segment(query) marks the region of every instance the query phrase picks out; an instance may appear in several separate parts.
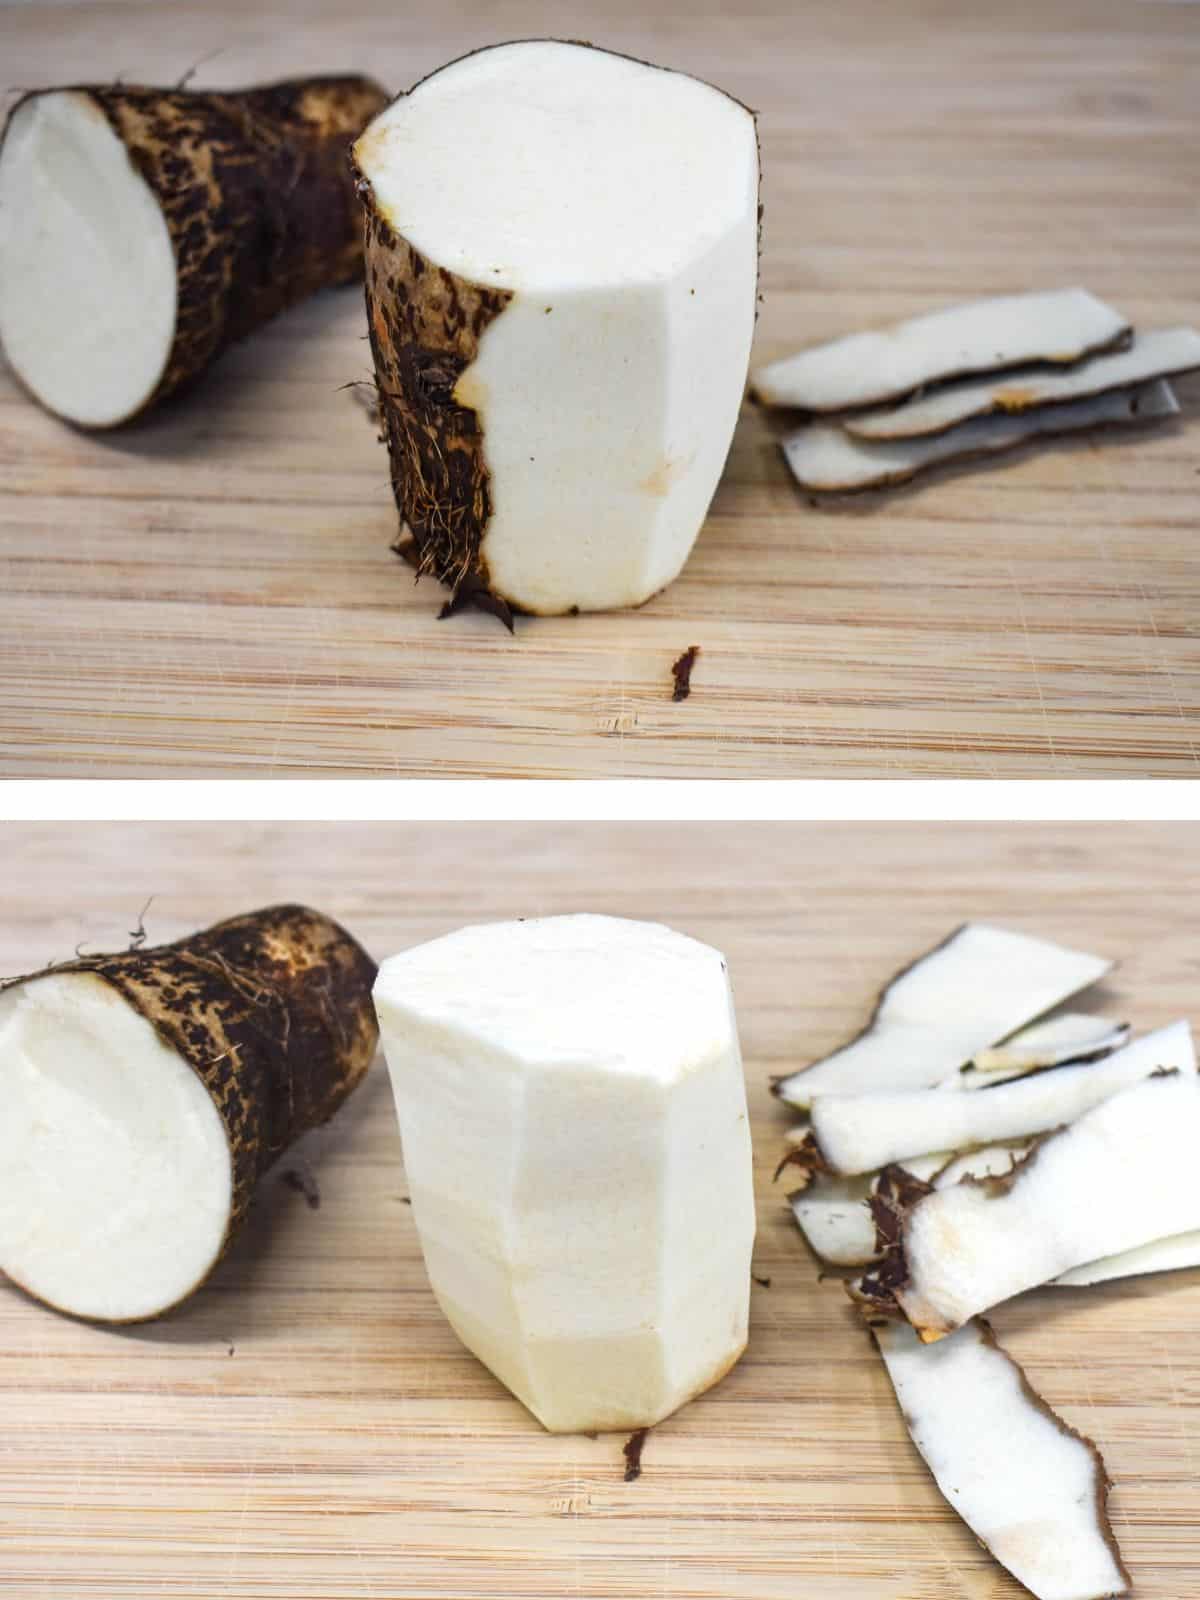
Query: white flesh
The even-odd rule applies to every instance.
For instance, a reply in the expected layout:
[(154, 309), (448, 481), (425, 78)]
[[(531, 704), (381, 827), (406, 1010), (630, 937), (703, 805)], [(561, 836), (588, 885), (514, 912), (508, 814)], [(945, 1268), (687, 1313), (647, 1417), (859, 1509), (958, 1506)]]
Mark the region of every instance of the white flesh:
[(95, 101), (82, 92), (64, 91), (28, 99), (14, 114), (0, 152), (0, 341), (16, 374), (44, 406), (79, 425), (101, 427), (118, 423), (137, 411), (152, 394), (166, 366), (175, 334), (177, 284), (175, 256), (161, 207)]
[(976, 418), (946, 432), (910, 439), (871, 441), (855, 439), (837, 425), (812, 423), (783, 441), (783, 450), (793, 475), (803, 488), (823, 492), (858, 490), (906, 481), (922, 470), (939, 462), (1001, 453), (1037, 436), (1064, 434), (1094, 427), (1165, 419), (1176, 415), (1180, 409), (1169, 385), (1161, 379), (1130, 390), (1119, 390), (1070, 403), (1021, 412)]
[(998, 412), (1021, 412), (1040, 405), (1055, 404), (1141, 383), (1157, 377), (1169, 377), (1200, 367), (1200, 333), (1185, 326), (1142, 333), (1128, 349), (1097, 355), (1085, 363), (1061, 371), (1017, 370), (1002, 376), (968, 380), (916, 397), (898, 408), (860, 413), (844, 419), (842, 426), (854, 436), (865, 439), (894, 439), (938, 433), (973, 417)]
[(939, 1089), (814, 1096), (810, 1122), (823, 1157), (834, 1172), (848, 1176), (870, 1172), (933, 1148), (952, 1151), (1029, 1137), (1070, 1123), (1105, 1099), (1158, 1070), (1177, 1070), (1195, 1075), (1196, 1061), (1189, 1023), (1180, 1021), (1137, 1040), (1099, 1062), (1062, 1066), (972, 1093), (948, 1094)]
[[(830, 1266), (853, 1267), (866, 1265), (877, 1258), (875, 1227), (867, 1202), (876, 1185), (877, 1178), (834, 1178), (818, 1177), (810, 1188), (788, 1198), (795, 1220), (811, 1248)], [(912, 1158), (902, 1164), (914, 1177), (929, 1180), (952, 1159), (946, 1152)]]
[(374, 992), (397, 1105), (414, 1216), (434, 1293), (460, 1338), (551, 1431), (636, 1428), (662, 1419), (734, 1363), (746, 1339), (754, 1218), (750, 1143), (736, 1026), (724, 963), (717, 951), (655, 924), (583, 915), (470, 927), (385, 961)]
[(1129, 1040), (1131, 1029), (1127, 1023), (1114, 1023), (1105, 1017), (1065, 1012), (1032, 1025), (1001, 1044), (979, 1051), (960, 1076), (958, 1087), (978, 1088), (1069, 1062), (1085, 1059), (1100, 1059), (1125, 1045)]
[(482, 549), (494, 586), (511, 601), (540, 614), (636, 605), (677, 576), (700, 530), (727, 454), (743, 394), (754, 322), (757, 276), (758, 161), (753, 116), (736, 102), (697, 80), (583, 46), (536, 41), (485, 50), (443, 69), (387, 108), (360, 139), (355, 152), (385, 215), (426, 258), (473, 282), (513, 291), (513, 299), (484, 332), (478, 358), (460, 379), (456, 395), (482, 417), (493, 511)]
[(225, 1130), (208, 1094), (192, 1069), (117, 992), (90, 973), (39, 977), (0, 996), (0, 1262), (0, 1268), (28, 1291), (64, 1311), (94, 1319), (127, 1320), (153, 1316), (179, 1301), (201, 1281), (218, 1257), (230, 1217), (233, 1176)]
[(999, 1563), (1041, 1600), (1099, 1600), (1128, 1593), (1128, 1580), (1118, 1560), (1104, 1507), (1107, 1486), (1099, 1456), (1032, 1391), (1016, 1363), (974, 1321), (935, 1345), (923, 1345), (904, 1324), (887, 1324), (873, 1331), (910, 1435), (944, 1497)]
[(1051, 1281), (1051, 1286), (1089, 1286), (1128, 1277), (1200, 1266), (1200, 1230), (1193, 1230), (1146, 1244), (1069, 1270)]
[(885, 991), (869, 1028), (841, 1050), (780, 1081), (776, 1091), (787, 1103), (807, 1108), (814, 1094), (926, 1088), (950, 1078), (980, 1051), (1102, 978), (1113, 964), (1101, 958), (981, 923), (969, 923), (894, 979)]
[(933, 382), (970, 373), (993, 371), (1035, 361), (1050, 361), (1065, 365), (1114, 342), (1130, 330), (1122, 317), (1080, 287), (960, 303), (883, 329), (854, 334), (810, 348), (754, 372), (752, 389), (764, 403), (821, 412), (836, 411), (894, 399)]
[(1098, 1258), (1200, 1228), (1200, 1186), (1195, 1181), (1195, 1152), (1200, 1146), (1200, 1084), (1194, 1075), (1177, 1074), (1148, 1079), (1107, 1099), (1061, 1132), (1049, 1136), (1019, 1169), (1006, 1190), (994, 1194), (986, 1184), (961, 1183), (926, 1196), (914, 1205), (903, 1232), (909, 1282), (895, 1294), (901, 1309), (913, 1324), (930, 1338), (949, 1331), (993, 1305)]

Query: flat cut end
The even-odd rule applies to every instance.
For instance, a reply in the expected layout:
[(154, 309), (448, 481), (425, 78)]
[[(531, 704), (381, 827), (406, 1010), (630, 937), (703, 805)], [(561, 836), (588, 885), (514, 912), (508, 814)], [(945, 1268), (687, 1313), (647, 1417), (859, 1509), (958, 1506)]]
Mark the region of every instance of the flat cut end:
[(6, 1111), (0, 1126), (0, 1268), (26, 1291), (61, 1311), (84, 1318), (120, 1322), (154, 1317), (186, 1297), (205, 1277), (221, 1254), (232, 1212), (232, 1165), (224, 1128), (207, 1090), (188, 1064), (115, 989), (96, 974), (75, 972), (33, 978), (0, 994), (0, 1075)]
[(153, 394), (166, 369), (174, 341), (178, 292), (175, 254), (162, 208), (96, 98), (84, 89), (31, 93), (12, 109), (0, 149), (0, 341), (17, 376), (41, 404), (65, 420), (87, 428), (111, 428), (137, 413)]

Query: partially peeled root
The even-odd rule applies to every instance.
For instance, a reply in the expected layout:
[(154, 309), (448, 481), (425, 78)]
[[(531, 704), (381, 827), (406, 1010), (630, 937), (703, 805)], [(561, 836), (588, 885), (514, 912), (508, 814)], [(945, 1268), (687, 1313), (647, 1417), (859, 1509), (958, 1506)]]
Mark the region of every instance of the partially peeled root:
[(378, 1040), (371, 995), (376, 965), (348, 933), (329, 919), (301, 906), (282, 905), (233, 919), (171, 945), (82, 958), (10, 983), (0, 993), (0, 1082), (5, 1110), (0, 1126), (0, 1269), (34, 1297), (73, 1315), (111, 1323), (157, 1317), (198, 1288), (235, 1237), (261, 1175), (298, 1137), (330, 1118), (367, 1072)]
[(84, 428), (105, 428), (129, 421), (202, 373), (228, 346), (317, 289), (353, 280), (363, 272), (361, 224), (347, 155), (350, 142), (388, 100), (380, 86), (362, 77), (319, 77), (227, 93), (100, 84), (34, 91), (16, 102), (0, 144), (0, 340), (18, 377), (45, 408)]
[(997, 1343), (988, 1323), (975, 1318), (941, 1343), (926, 1346), (903, 1324), (883, 1323), (872, 1330), (910, 1434), (943, 1495), (993, 1557), (1040, 1600), (1101, 1600), (1129, 1593), (1130, 1585), (1106, 1510), (1109, 1479), (1096, 1444), (1067, 1425), (1033, 1389), (1022, 1370)]
[(869, 1315), (904, 1316), (924, 1339), (936, 1340), (997, 1303), (1102, 1257), (1200, 1229), (1200, 1188), (1194, 1180), (1195, 1152), (1200, 1146), (1200, 1081), (1193, 1075), (1176, 1072), (1153, 1076), (1112, 1096), (1067, 1127), (1044, 1138), (1006, 1177), (965, 1181), (940, 1190), (897, 1197), (891, 1207), (888, 1248), (878, 1266), (864, 1275), (851, 1292)]
[(981, 923), (967, 923), (895, 976), (882, 991), (868, 1025), (853, 1041), (823, 1059), (775, 1081), (774, 1093), (790, 1105), (807, 1108), (816, 1094), (926, 1088), (952, 1079), (985, 1048), (998, 1044), (1024, 1025), (1100, 980), (1113, 966), (1107, 959)]
[(916, 397), (896, 408), (869, 411), (846, 417), (842, 425), (848, 433), (864, 440), (887, 440), (937, 434), (974, 417), (997, 413), (1024, 412), (1034, 407), (1076, 400), (1155, 379), (1175, 376), (1200, 367), (1200, 332), (1184, 326), (1141, 333), (1128, 348), (1097, 356), (1076, 366), (1060, 370), (1031, 369), (1011, 371), (1000, 377), (967, 380)]
[(945, 432), (913, 438), (870, 440), (856, 438), (838, 426), (815, 422), (784, 440), (783, 451), (794, 477), (803, 488), (819, 492), (856, 491), (906, 482), (928, 467), (945, 462), (999, 454), (1038, 436), (1063, 434), (1099, 427), (1165, 420), (1178, 414), (1180, 408), (1167, 381), (1159, 380), (1127, 390), (1119, 390), (1070, 403), (1011, 413), (979, 417)]
[(1072, 363), (1093, 352), (1108, 349), (1130, 336), (1130, 326), (1119, 314), (1080, 287), (961, 303), (880, 330), (850, 335), (800, 352), (752, 373), (752, 391), (764, 404), (830, 413), (892, 400), (932, 383), (966, 374), (991, 372), (1032, 362)]
[(759, 178), (754, 113), (709, 84), (598, 48), (555, 40), (531, 39), (483, 48), (432, 73), (378, 116), (353, 147), (366, 214), (366, 275), (370, 335), (401, 530), (396, 552), (456, 591), (454, 596), (510, 620), (513, 610), (548, 615), (640, 605), (676, 578), (699, 533), (729, 449), (744, 390), (756, 309)]

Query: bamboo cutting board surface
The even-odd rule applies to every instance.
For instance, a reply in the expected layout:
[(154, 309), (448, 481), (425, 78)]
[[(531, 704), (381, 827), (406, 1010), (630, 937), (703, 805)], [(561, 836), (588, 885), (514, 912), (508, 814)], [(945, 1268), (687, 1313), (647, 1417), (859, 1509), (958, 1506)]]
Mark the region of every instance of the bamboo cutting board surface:
[[(1196, 1012), (1198, 960), (1192, 911), (1200, 892), (1196, 829), (1179, 827), (457, 826), (8, 826), (0, 972), (33, 967), (74, 947), (123, 946), (147, 895), (152, 942), (264, 901), (300, 897), (342, 918), (379, 957), (473, 919), (585, 909), (662, 919), (725, 950), (735, 989), (751, 1102), (760, 1222), (749, 1352), (723, 1384), (650, 1432), (638, 1482), (622, 1481), (622, 1435), (551, 1437), (456, 1342), (425, 1285), (383, 1064), (306, 1152), (322, 1202), (316, 1211), (276, 1173), (267, 1177), (248, 1232), (205, 1289), (163, 1323), (115, 1332), (70, 1322), (0, 1286), (0, 1596), (68, 1600), (668, 1600), (1015, 1600), (1023, 1591), (985, 1555), (939, 1497), (907, 1439), (883, 1372), (839, 1284), (820, 1284), (771, 1174), (789, 1118), (767, 1093), (767, 1077), (831, 1048), (859, 1025), (880, 982), (965, 917), (991, 918), (1121, 959), (1121, 971), (1090, 1002), (1145, 1029)], [(1182, 1600), (1199, 1592), (1200, 1270), (1089, 1290), (1034, 1293), (996, 1313), (997, 1332), (1053, 1406), (1101, 1444), (1113, 1480), (1112, 1518), (1141, 1600)]]
[[(396, 529), (385, 454), (346, 383), (370, 376), (361, 293), (353, 288), (303, 306), (228, 356), (203, 387), (141, 426), (89, 439), (39, 413), (0, 368), (0, 770), (12, 775), (416, 774), (565, 776), (1189, 775), (1196, 769), (1200, 591), (1200, 381), (1179, 384), (1190, 417), (1157, 433), (1038, 447), (980, 470), (951, 469), (907, 490), (813, 508), (789, 481), (770, 422), (747, 406), (708, 524), (682, 578), (641, 612), (519, 623), (515, 640), (481, 615), (436, 622), (443, 595), (388, 553)], [(1083, 281), (1143, 326), (1200, 321), (1200, 27), (1195, 6), (1158, 0), (1028, 0), (948, 7), (933, 0), (846, 0), (842, 3), (599, 0), (582, 12), (532, 0), (448, 0), (430, 7), (178, 1), (8, 6), (2, 20), (6, 86), (106, 76), (171, 82), (198, 61), (197, 85), (225, 86), (309, 70), (369, 69), (397, 90), (469, 47), (532, 34), (576, 34), (712, 78), (761, 111), (766, 209), (758, 358), (966, 297)], [(671, 663), (692, 643), (702, 647), (689, 702), (671, 703)]]

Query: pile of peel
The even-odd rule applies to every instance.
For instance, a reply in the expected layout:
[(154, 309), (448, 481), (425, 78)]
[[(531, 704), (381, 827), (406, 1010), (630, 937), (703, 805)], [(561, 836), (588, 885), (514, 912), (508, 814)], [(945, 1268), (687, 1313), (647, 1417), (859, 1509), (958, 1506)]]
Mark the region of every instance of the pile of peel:
[(752, 392), (763, 404), (809, 412), (811, 420), (783, 440), (781, 449), (798, 484), (815, 492), (845, 492), (902, 483), (937, 463), (995, 455), (1037, 437), (1122, 424), (1162, 421), (1178, 415), (1179, 405), (1168, 378), (1200, 367), (1200, 332), (1183, 326), (1136, 333), (1125, 318), (1085, 290), (1077, 287), (1005, 296), (958, 304), (879, 330), (845, 336), (760, 368), (752, 376)]
[(1089, 1286), (1139, 1274), (1200, 1265), (1200, 1187), (1194, 1182), (1194, 1153), (1200, 1142), (1200, 1086), (1190, 1025), (1181, 1020), (1136, 1037), (1125, 1023), (1066, 1006), (1111, 969), (1103, 958), (976, 922), (962, 926), (887, 984), (865, 1029), (846, 1047), (774, 1083), (776, 1096), (807, 1113), (779, 1167), (800, 1177), (789, 1199), (796, 1221), (826, 1274), (843, 1276), (884, 1361), (910, 1435), (942, 1492), (987, 1550), (1040, 1600), (1099, 1600), (1131, 1591), (1105, 1509), (1109, 1481), (1098, 1448), (1056, 1416), (997, 1342), (983, 1315), (1004, 1300), (1038, 1286)]

